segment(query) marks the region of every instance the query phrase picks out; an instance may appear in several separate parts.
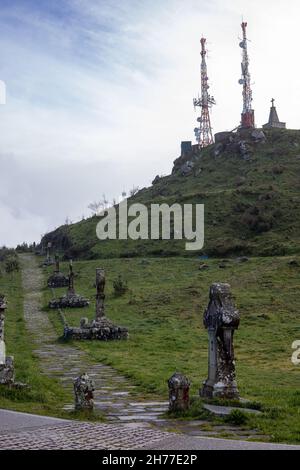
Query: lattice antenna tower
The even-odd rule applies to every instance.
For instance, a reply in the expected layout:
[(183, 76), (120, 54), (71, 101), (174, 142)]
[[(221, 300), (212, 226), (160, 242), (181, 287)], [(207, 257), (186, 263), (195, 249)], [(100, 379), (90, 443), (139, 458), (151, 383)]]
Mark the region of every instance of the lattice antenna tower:
[(197, 119), (199, 126), (194, 129), (196, 140), (200, 148), (206, 147), (214, 142), (210, 118), (210, 114), (209, 110), (212, 106), (216, 104), (213, 96), (210, 96), (209, 91), (208, 77), (207, 73), (206, 56), (207, 52), (206, 47), (206, 38), (202, 37), (200, 41), (201, 45), (201, 97), (195, 98), (193, 102), (195, 108), (200, 107), (201, 109), (201, 115)]
[(242, 72), (242, 76), (239, 82), (243, 87), (243, 93), (242, 91), (243, 101), (243, 110), (241, 116), (241, 128), (250, 128), (255, 127), (254, 111), (252, 108), (252, 99), (251, 78), (249, 70), (249, 63), (248, 48), (247, 46), (248, 42), (246, 30), (247, 30), (247, 22), (242, 22), (241, 26), (242, 30), (243, 38), (239, 45), (242, 49), (242, 62), (241, 66)]

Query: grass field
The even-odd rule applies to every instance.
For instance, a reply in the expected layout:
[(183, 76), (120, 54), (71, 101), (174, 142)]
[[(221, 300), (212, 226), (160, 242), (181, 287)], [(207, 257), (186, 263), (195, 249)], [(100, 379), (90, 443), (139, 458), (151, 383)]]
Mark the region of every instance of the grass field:
[[(141, 393), (163, 398), (167, 398), (167, 386), (166, 381), (175, 370), (185, 373), (192, 380), (192, 394), (196, 394), (207, 373), (207, 333), (202, 325), (203, 312), (208, 302), (208, 292), (211, 282), (226, 281), (231, 284), (236, 303), (241, 313), (240, 329), (235, 333), (235, 346), (238, 383), (241, 396), (261, 405), (263, 413), (260, 417), (248, 417), (248, 425), (260, 430), (274, 441), (291, 442), (300, 442), (300, 367), (291, 364), (292, 341), (300, 338), (299, 303), (300, 268), (289, 266), (289, 257), (254, 258), (245, 263), (238, 263), (234, 260), (228, 261), (226, 269), (219, 268), (220, 260), (212, 259), (205, 261), (210, 267), (204, 271), (199, 271), (200, 260), (175, 257), (160, 259), (155, 258), (139, 259), (106, 259), (95, 261), (82, 261), (75, 264), (76, 279), (75, 284), (77, 292), (90, 297), (91, 305), (88, 309), (70, 310), (65, 312), (70, 325), (78, 325), (81, 317), (94, 318), (95, 272), (96, 267), (104, 267), (107, 275), (106, 300), (107, 316), (120, 325), (127, 326), (131, 334), (128, 341), (102, 343), (98, 342), (79, 342), (80, 346), (89, 352), (93, 359), (111, 365), (138, 385)], [(112, 285), (119, 273), (128, 283), (129, 290), (124, 296), (115, 298)], [(56, 312), (47, 312), (57, 329), (58, 335), (62, 335), (62, 325)], [(50, 298), (50, 292), (45, 289), (45, 306)], [(62, 295), (66, 289), (57, 289), (57, 295)], [(63, 264), (62, 269), (67, 272), (67, 265)]]

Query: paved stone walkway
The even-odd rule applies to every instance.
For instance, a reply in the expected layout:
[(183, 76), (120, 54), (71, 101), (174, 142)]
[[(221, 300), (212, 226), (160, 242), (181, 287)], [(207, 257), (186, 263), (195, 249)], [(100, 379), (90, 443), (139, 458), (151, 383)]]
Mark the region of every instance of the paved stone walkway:
[(129, 425), (117, 425), (80, 422), (73, 421), (66, 424), (60, 424), (52, 426), (41, 427), (36, 429), (0, 434), (0, 449), (13, 450), (39, 450), (43, 449), (52, 450), (100, 450), (135, 449), (143, 447), (147, 445), (157, 443), (171, 436), (169, 433), (163, 432), (140, 425), (131, 426)]

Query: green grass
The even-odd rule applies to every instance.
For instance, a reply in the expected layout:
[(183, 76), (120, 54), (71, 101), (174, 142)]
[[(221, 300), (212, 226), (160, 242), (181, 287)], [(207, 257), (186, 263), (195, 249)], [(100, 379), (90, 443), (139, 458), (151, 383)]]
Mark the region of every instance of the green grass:
[(69, 416), (61, 410), (62, 405), (71, 399), (56, 381), (49, 379), (41, 374), (39, 367), (38, 361), (33, 352), (33, 340), (26, 328), (23, 315), (23, 295), (21, 283), (21, 273), (15, 273), (12, 275), (1, 274), (0, 279), (0, 292), (5, 294), (8, 304), (5, 321), (5, 339), (8, 355), (13, 355), (15, 359), (16, 380), (28, 384), (30, 388), (22, 390), (10, 389), (5, 386), (0, 386), (0, 407), (3, 408), (33, 413), (63, 417)]
[[(300, 337), (299, 310), (299, 288), (300, 268), (289, 266), (287, 257), (254, 258), (244, 264), (231, 260), (226, 269), (219, 269), (220, 260), (208, 259), (209, 270), (199, 271), (199, 259), (176, 258), (153, 259), (104, 259), (100, 261), (84, 261), (75, 263), (75, 270), (78, 274), (75, 281), (76, 291), (90, 298), (91, 304), (90, 308), (64, 311), (70, 325), (78, 325), (81, 317), (86, 316), (90, 319), (94, 317), (94, 283), (96, 267), (104, 267), (107, 273), (106, 302), (107, 315), (118, 324), (128, 327), (130, 334), (129, 341), (111, 342), (78, 342), (79, 346), (87, 351), (94, 360), (111, 365), (128, 377), (139, 387), (139, 393), (167, 399), (167, 380), (176, 370), (185, 373), (192, 381), (192, 394), (196, 394), (207, 373), (207, 333), (202, 325), (203, 310), (207, 307), (209, 286), (214, 281), (225, 281), (231, 284), (241, 316), (240, 328), (235, 334), (235, 347), (238, 383), (241, 396), (253, 402), (264, 411), (260, 416), (247, 416), (248, 425), (259, 430), (273, 441), (290, 442), (300, 442), (300, 368), (291, 364), (292, 342)], [(129, 290), (123, 297), (114, 297), (113, 292), (113, 282), (120, 273), (128, 283)], [(56, 312), (48, 312), (57, 330), (58, 336), (62, 334), (62, 325)], [(45, 290), (45, 306), (50, 297), (50, 292)], [(56, 294), (61, 295), (66, 289), (59, 289)]]

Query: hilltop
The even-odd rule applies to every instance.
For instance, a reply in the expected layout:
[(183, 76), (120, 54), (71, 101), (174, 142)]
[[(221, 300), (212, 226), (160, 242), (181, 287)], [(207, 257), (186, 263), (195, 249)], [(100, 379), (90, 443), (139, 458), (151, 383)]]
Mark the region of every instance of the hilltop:
[[(300, 130), (273, 130), (252, 130), (218, 134), (215, 144), (201, 151), (194, 149), (175, 160), (172, 174), (165, 177), (156, 176), (151, 187), (140, 190), (136, 195), (129, 199), (128, 203), (137, 202), (146, 204), (201, 203), (205, 205), (205, 244), (201, 254), (220, 257), (245, 255), (260, 256), (287, 255), (300, 252)], [(63, 252), (68, 257), (87, 259), (114, 257), (195, 255), (195, 252), (185, 252), (184, 242), (176, 240), (99, 241), (96, 236), (96, 226), (99, 218), (95, 216), (75, 224), (62, 226), (44, 236), (41, 242), (43, 246), (49, 241), (53, 242), (54, 249)]]

